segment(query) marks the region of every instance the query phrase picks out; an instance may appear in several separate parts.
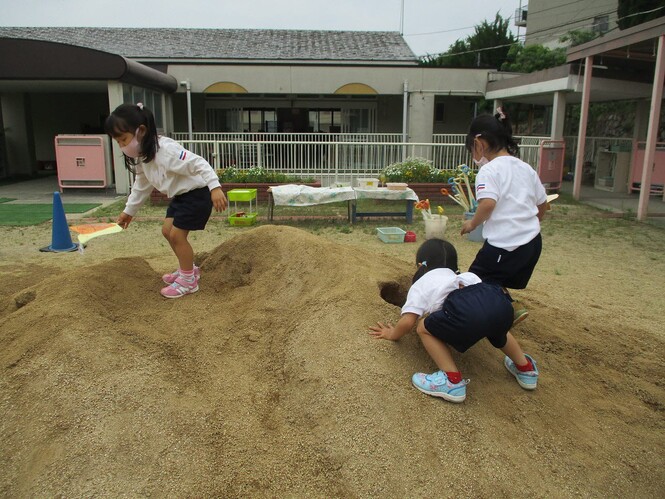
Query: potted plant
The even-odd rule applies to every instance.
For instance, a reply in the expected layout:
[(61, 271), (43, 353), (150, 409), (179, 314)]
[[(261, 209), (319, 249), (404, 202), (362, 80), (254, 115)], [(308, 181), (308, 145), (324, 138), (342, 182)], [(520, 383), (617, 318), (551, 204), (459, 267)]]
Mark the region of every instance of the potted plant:
[(275, 171), (269, 171), (262, 167), (257, 167), (253, 166), (248, 169), (240, 169), (232, 166), (219, 171), (218, 176), (222, 185), (224, 192), (236, 188), (257, 188), (257, 201), (268, 202), (268, 187), (283, 184), (302, 184), (320, 188), (321, 183), (312, 178), (304, 178)]
[[(410, 188), (414, 190), (420, 199), (429, 199), (433, 202), (443, 203), (444, 202), (449, 202), (449, 198), (440, 191), (444, 188), (450, 189), (450, 184), (449, 179), (457, 177), (460, 173), (460, 168), (454, 169), (438, 169), (434, 167), (432, 161), (421, 157), (408, 157), (406, 160), (388, 165), (381, 173), (381, 178), (383, 182), (404, 182), (408, 184)], [(475, 172), (467, 168), (468, 179), (472, 185), (475, 181)]]
[[(319, 187), (322, 185), (313, 178), (303, 178), (278, 172), (267, 170), (261, 167), (251, 167), (248, 169), (240, 169), (232, 166), (218, 171), (218, 177), (225, 193), (232, 189), (241, 188), (257, 188), (257, 202), (268, 202), (268, 187), (276, 185), (293, 183), (309, 185), (315, 187)], [(151, 196), (151, 204), (156, 205), (168, 203), (168, 198), (163, 194), (155, 190)]]

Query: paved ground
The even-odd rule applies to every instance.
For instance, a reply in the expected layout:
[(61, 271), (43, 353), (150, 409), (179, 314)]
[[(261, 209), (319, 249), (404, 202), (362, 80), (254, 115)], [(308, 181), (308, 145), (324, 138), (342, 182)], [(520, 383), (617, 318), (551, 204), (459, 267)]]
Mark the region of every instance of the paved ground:
[[(9, 198), (16, 198), (10, 203), (17, 204), (46, 203), (51, 203), (53, 199), (53, 193), (59, 190), (56, 176), (48, 176), (36, 179), (4, 185), (0, 185), (0, 197)], [(73, 203), (97, 203), (108, 204), (123, 196), (116, 194), (114, 189), (66, 189), (61, 194), (62, 202)]]
[[(639, 197), (639, 192), (630, 193), (614, 193), (597, 189), (592, 186), (582, 185), (580, 198), (583, 203), (605, 210), (611, 211), (615, 213), (635, 216), (637, 212)], [(648, 211), (649, 215), (647, 222), (661, 227), (665, 227), (665, 202), (662, 195), (652, 195), (649, 199)], [(561, 193), (572, 194), (573, 186), (572, 180), (562, 184)]]

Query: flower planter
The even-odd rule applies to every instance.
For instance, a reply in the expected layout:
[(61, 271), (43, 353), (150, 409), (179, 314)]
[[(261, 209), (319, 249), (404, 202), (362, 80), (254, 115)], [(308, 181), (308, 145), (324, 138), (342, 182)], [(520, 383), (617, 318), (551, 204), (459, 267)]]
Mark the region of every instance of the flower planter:
[[(271, 182), (241, 183), (227, 183), (222, 183), (222, 189), (225, 194), (232, 189), (257, 189), (257, 202), (262, 202), (267, 203), (268, 199), (268, 187), (279, 185), (285, 185), (285, 183)], [(151, 194), (150, 201), (153, 206), (159, 206), (168, 204), (170, 200), (166, 195), (154, 189)], [(321, 182), (315, 182), (313, 183), (299, 183), (297, 184), (315, 187), (321, 187)], [(286, 184), (294, 183), (292, 181)]]

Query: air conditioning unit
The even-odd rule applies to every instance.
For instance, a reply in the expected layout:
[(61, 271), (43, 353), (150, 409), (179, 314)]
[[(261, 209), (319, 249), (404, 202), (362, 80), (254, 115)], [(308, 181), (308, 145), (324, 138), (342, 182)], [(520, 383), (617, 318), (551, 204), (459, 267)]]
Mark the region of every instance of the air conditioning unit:
[(514, 22), (515, 26), (522, 27), (526, 27), (527, 25), (527, 13), (528, 11), (526, 7), (524, 7), (516, 9), (514, 17)]
[(61, 191), (65, 188), (106, 188), (113, 185), (113, 167), (110, 138), (106, 135), (56, 135), (55, 140), (56, 165), (58, 177), (58, 184)]

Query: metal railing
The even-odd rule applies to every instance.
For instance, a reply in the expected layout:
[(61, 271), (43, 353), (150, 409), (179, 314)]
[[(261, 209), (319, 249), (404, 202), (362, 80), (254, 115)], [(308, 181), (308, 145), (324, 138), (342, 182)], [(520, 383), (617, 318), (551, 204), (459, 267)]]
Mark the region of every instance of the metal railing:
[[(196, 132), (192, 134), (192, 140), (201, 141), (241, 141), (250, 142), (257, 141), (266, 142), (275, 141), (298, 142), (370, 142), (393, 143), (402, 141), (402, 133), (298, 133), (256, 132)], [(189, 132), (175, 132), (171, 134), (173, 139), (179, 142), (189, 140)]]
[[(586, 137), (585, 143), (584, 160), (585, 163), (594, 163), (598, 151), (602, 150), (625, 151), (632, 152), (633, 144), (633, 138), (592, 137)], [(566, 163), (570, 165), (574, 168), (576, 156), (578, 140), (578, 136), (564, 136), (566, 147)]]
[[(439, 151), (442, 156), (437, 162), (450, 165), (449, 168), (462, 164), (472, 165), (471, 157), (465, 146), (466, 134), (435, 134), (433, 137), (433, 142), (447, 146), (446, 149)], [(519, 157), (527, 163), (537, 170), (539, 166), (539, 150), (541, 141), (549, 139), (549, 137), (531, 136), (514, 136), (519, 145)]]
[[(386, 166), (410, 157), (423, 157), (431, 160), (436, 169), (452, 169), (463, 163), (473, 167), (471, 157), (465, 147), (466, 134), (434, 134), (432, 143), (403, 143), (401, 134), (299, 133), (195, 133), (191, 142), (186, 132), (178, 132), (171, 135), (190, 150), (202, 156), (217, 170), (232, 167), (243, 169), (257, 167), (276, 172), (307, 178), (316, 178), (326, 185), (332, 182), (347, 182), (359, 176), (377, 177)], [(584, 160), (593, 161), (599, 149), (631, 150), (633, 139), (594, 137), (587, 137)], [(550, 138), (538, 136), (516, 136), (519, 146), (519, 157), (538, 171), (539, 166), (541, 141)], [(566, 164), (572, 167), (574, 163), (577, 137), (566, 137)]]
[[(277, 141), (231, 141), (181, 140), (180, 143), (189, 150), (205, 158), (217, 171), (231, 167), (245, 170), (255, 167), (299, 177), (312, 177), (327, 185), (334, 182), (348, 182), (357, 177), (366, 176), (378, 177), (386, 166), (410, 157), (439, 158), (445, 157), (446, 144), (386, 142), (327, 142)], [(443, 169), (456, 167), (459, 163), (435, 163), (434, 167)]]

